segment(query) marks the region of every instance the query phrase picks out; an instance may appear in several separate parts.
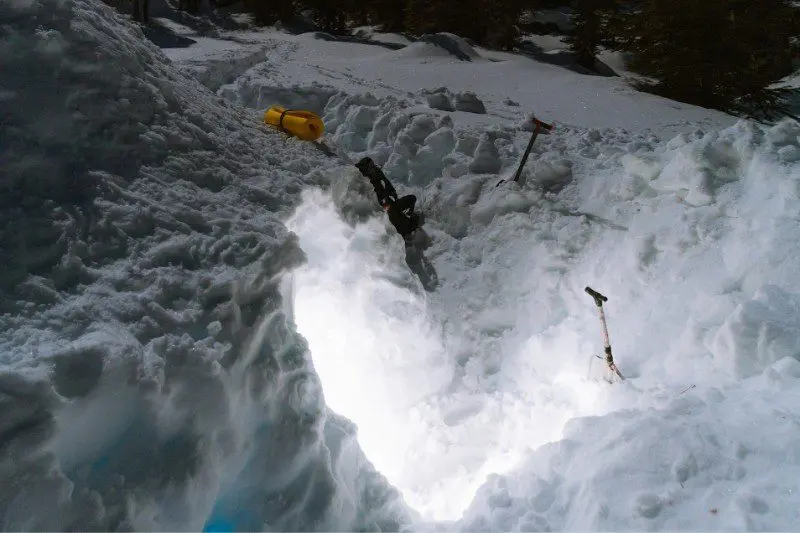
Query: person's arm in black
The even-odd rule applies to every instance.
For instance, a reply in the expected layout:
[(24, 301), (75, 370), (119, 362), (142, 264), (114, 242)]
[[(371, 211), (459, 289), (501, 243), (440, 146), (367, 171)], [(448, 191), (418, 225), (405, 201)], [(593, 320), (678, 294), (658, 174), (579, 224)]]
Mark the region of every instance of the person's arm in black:
[(356, 164), (361, 173), (368, 178), (373, 186), (379, 202), (382, 206), (397, 201), (398, 197), (397, 192), (381, 170), (370, 158), (364, 158)]
[(389, 181), (383, 174), (380, 182), (384, 192), (385, 197), (388, 201), (395, 202), (398, 200), (398, 195), (392, 184)]

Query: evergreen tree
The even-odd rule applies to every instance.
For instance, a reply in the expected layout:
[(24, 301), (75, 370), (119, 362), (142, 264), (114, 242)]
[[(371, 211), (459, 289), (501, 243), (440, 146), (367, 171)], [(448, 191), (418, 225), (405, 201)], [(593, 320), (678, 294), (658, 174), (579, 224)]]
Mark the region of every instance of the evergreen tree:
[(145, 24), (149, 23), (149, 0), (132, 0), (132, 16), (135, 21)]
[(729, 25), (730, 43), (733, 52), (728, 58), (729, 70), (743, 73), (733, 84), (730, 96), (733, 100), (732, 110), (743, 115), (766, 116), (787, 111), (786, 100), (791, 91), (772, 89), (768, 87), (793, 72), (793, 61), (800, 53), (800, 7), (789, 0), (761, 0), (754, 2), (747, 0), (730, 0)]
[(200, 4), (199, 0), (179, 0), (178, 9), (187, 11), (192, 14), (198, 14), (200, 11)]
[(406, 3), (402, 0), (373, 0), (367, 3), (367, 9), (372, 21), (377, 24), (381, 25), (384, 32), (402, 32), (406, 30), (405, 20), (406, 16)]
[(576, 13), (573, 21), (574, 27), (571, 34), (565, 40), (570, 46), (571, 51), (575, 54), (578, 64), (590, 70), (595, 70), (596, 57), (600, 46), (606, 39), (608, 22), (615, 6), (615, 0), (578, 0), (576, 7)]
[(440, 0), (433, 2), (426, 0), (406, 0), (404, 23), (407, 30), (418, 35), (431, 32), (450, 32), (477, 42), (512, 50), (518, 37), (518, 21), (525, 5), (523, 0)]
[(263, 25), (271, 25), (277, 22), (289, 20), (295, 13), (295, 6), (292, 0), (244, 0), (245, 9), (253, 15), (256, 24)]
[(334, 34), (339, 34), (344, 33), (347, 28), (348, 14), (350, 10), (350, 4), (348, 0), (302, 0), (302, 6), (311, 11), (314, 22), (324, 31)]
[(632, 54), (631, 69), (651, 79), (639, 86), (671, 98), (706, 107), (747, 114), (766, 114), (783, 110), (782, 93), (767, 87), (791, 73), (791, 60), (797, 53), (797, 8), (788, 0), (722, 0), (708, 1), (686, 0), (642, 0), (631, 13), (620, 17), (618, 47)]
[(435, 1), (425, 0), (408, 0), (406, 6), (406, 13), (405, 24), (408, 30), (418, 35), (433, 32), (450, 32), (463, 35), (462, 31), (465, 25), (465, 18), (463, 12), (471, 0), (439, 0)]
[(483, 23), (478, 35), (475, 39), (483, 44), (511, 51), (517, 46), (520, 34), (519, 23), (524, 10), (530, 4), (522, 0), (481, 0), (481, 16), (474, 19)]
[(426, 0), (406, 0), (406, 4), (404, 12), (404, 27), (410, 32), (414, 34), (419, 34), (424, 33), (425, 24), (424, 23)]

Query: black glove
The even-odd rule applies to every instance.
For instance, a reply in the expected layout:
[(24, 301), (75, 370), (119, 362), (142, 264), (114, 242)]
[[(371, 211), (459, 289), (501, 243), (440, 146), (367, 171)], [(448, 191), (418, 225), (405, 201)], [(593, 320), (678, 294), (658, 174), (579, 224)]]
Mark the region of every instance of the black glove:
[(367, 157), (364, 157), (355, 165), (364, 176), (371, 177), (377, 167), (371, 158)]

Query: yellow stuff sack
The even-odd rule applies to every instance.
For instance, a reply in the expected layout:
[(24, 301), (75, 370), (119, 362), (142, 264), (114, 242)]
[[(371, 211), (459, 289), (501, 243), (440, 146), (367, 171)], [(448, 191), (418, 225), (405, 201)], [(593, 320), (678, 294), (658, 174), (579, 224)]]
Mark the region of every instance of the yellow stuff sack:
[(264, 113), (264, 122), (269, 125), (282, 130), (305, 141), (314, 141), (321, 137), (324, 133), (324, 126), (322, 121), (319, 116), (309, 111), (295, 110), (288, 110), (279, 106), (273, 106)]

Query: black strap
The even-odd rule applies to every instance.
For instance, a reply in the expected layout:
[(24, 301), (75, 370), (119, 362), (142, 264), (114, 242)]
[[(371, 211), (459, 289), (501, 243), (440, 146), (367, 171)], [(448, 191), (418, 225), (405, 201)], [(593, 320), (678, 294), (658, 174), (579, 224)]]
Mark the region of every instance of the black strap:
[(289, 109), (285, 109), (281, 114), (279, 119), (279, 123), (278, 127), (283, 131), (287, 131), (283, 126), (283, 121), (286, 114), (293, 111)]

